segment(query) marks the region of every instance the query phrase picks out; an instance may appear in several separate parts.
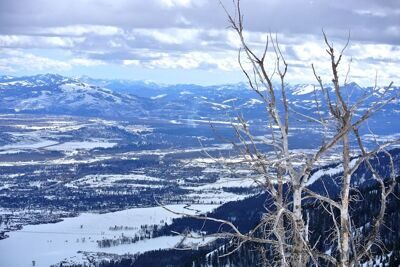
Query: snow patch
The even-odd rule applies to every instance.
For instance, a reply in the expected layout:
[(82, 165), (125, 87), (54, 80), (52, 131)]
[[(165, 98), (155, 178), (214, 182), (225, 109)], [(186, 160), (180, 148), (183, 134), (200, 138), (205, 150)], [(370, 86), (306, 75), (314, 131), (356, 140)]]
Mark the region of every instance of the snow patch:
[(156, 96), (150, 97), (153, 101), (154, 100), (163, 98), (167, 96), (167, 94), (161, 94)]
[(309, 84), (310, 85), (300, 85), (294, 88), (293, 95), (305, 95), (314, 92), (314, 90), (318, 90), (316, 89), (318, 88), (313, 85)]
[[(36, 266), (49, 266), (57, 263), (63, 260), (72, 258), (79, 261), (83, 259), (82, 255), (77, 251), (112, 253), (121, 255), (129, 253), (133, 254), (152, 250), (172, 248), (181, 240), (181, 236), (167, 236), (140, 241), (136, 243), (104, 248), (100, 248), (97, 244), (97, 240), (116, 237), (121, 235), (130, 236), (134, 235), (139, 230), (140, 226), (145, 224), (149, 225), (171, 223), (172, 219), (180, 217), (171, 213), (160, 207), (155, 207), (151, 208), (138, 208), (102, 214), (96, 214), (86, 213), (74, 218), (68, 218), (61, 222), (53, 224), (29, 225), (18, 231), (7, 233), (11, 237), (0, 241), (0, 266), (6, 266), (21, 267), (32, 266), (32, 261), (36, 261)], [(195, 214), (197, 210), (204, 212), (212, 211), (218, 205), (192, 205), (189, 210), (183, 205), (170, 205), (169, 208), (174, 211)], [(110, 229), (115, 225), (120, 226), (127, 226), (131, 229), (138, 229), (128, 231), (123, 229), (119, 231)], [(23, 257), (20, 256), (23, 251)]]

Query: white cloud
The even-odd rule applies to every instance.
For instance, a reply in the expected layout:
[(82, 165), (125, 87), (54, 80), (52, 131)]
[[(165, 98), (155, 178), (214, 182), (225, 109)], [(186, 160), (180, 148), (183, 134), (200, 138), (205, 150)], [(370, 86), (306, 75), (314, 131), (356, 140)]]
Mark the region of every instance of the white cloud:
[(110, 36), (123, 34), (123, 29), (118, 27), (101, 25), (68, 25), (70, 26), (44, 28), (36, 30), (36, 34), (53, 34), (65, 36), (65, 35), (70, 36), (80, 36), (88, 34), (93, 34), (103, 36)]
[(189, 8), (187, 7), (197, 6), (201, 6), (205, 4), (206, 4), (207, 1), (205, 0), (158, 0), (162, 6), (169, 8), (182, 7)]
[(226, 71), (235, 71), (240, 70), (237, 61), (237, 56), (236, 52), (210, 52), (212, 53), (195, 51), (180, 53), (165, 53), (146, 51), (148, 52), (139, 52), (139, 54), (146, 54), (145, 58), (135, 57), (128, 58), (121, 61), (121, 64), (128, 66), (141, 66), (142, 68), (155, 69), (182, 69), (189, 70), (193, 69), (212, 70), (216, 69)]
[(99, 60), (95, 60), (86, 58), (72, 58), (65, 61), (61, 60), (52, 59), (48, 57), (43, 56), (39, 56), (32, 53), (26, 52), (24, 50), (6, 49), (0, 49), (0, 71), (9, 73), (22, 72), (59, 72), (68, 71), (76, 66), (91, 67), (98, 66), (106, 64), (105, 62)]
[(105, 62), (98, 60), (89, 59), (85, 58), (74, 58), (72, 59), (67, 61), (68, 63), (69, 64), (73, 66), (79, 66), (90, 67), (94, 66), (105, 65)]
[(390, 45), (382, 44), (367, 44), (358, 43), (350, 45), (350, 52), (354, 58), (359, 60), (372, 59), (384, 61), (396, 61), (400, 62), (400, 47)]
[(362, 9), (358, 10), (354, 10), (354, 13), (360, 15), (366, 15), (378, 17), (385, 17), (387, 16), (387, 12), (385, 12), (374, 10), (369, 10)]
[[(108, 64), (116, 64), (153, 69), (198, 69), (232, 71), (238, 71), (237, 52), (240, 45), (240, 41), (236, 33), (230, 29), (206, 28), (193, 25), (186, 17), (186, 26), (181, 27), (154, 28), (150, 27), (126, 28), (111, 26), (78, 24), (56, 27), (47, 27), (35, 29), (30, 34), (6, 34), (0, 35), (0, 55), (0, 72), (25, 71), (29, 68), (39, 71), (46, 71), (69, 70), (77, 66), (92, 67)], [(279, 38), (282, 50), (289, 65), (288, 79), (292, 82), (310, 82), (314, 81), (310, 66), (313, 62), (317, 67), (319, 73), (327, 83), (331, 80), (329, 58), (325, 50), (322, 35), (317, 37), (311, 34), (280, 34)], [(382, 82), (393, 80), (399, 84), (400, 72), (400, 45), (366, 42), (353, 40), (346, 51), (347, 61), (351, 56), (353, 60), (351, 78), (368, 86), (373, 82), (370, 78), (375, 76), (375, 71), (379, 70)], [(260, 56), (269, 33), (256, 31), (245, 31), (244, 35), (250, 47), (255, 49)], [(35, 55), (29, 51), (38, 48), (45, 51), (57, 49), (65, 52), (65, 62), (51, 57), (51, 52), (48, 57)], [(189, 7), (200, 4), (194, 1), (177, 1), (169, 0), (163, 3), (167, 6), (173, 5), (184, 7)], [(273, 71), (274, 67), (274, 53), (270, 45), (268, 70)], [(400, 34), (398, 27), (392, 26), (381, 30), (388, 31), (393, 36)], [(340, 49), (345, 41), (333, 38), (336, 49)], [(344, 59), (341, 74), (347, 72), (347, 64)], [(360, 11), (363, 16), (365, 11)]]
[(198, 37), (198, 35), (201, 30), (197, 29), (181, 29), (174, 28), (170, 29), (165, 29), (161, 30), (153, 29), (137, 29), (132, 32), (132, 34), (140, 35), (142, 37), (150, 37), (154, 40), (160, 43), (167, 44), (182, 44), (195, 41)]
[(78, 43), (82, 43), (85, 39), (83, 37), (77, 38), (66, 37), (54, 36), (39, 36), (17, 35), (0, 35), (0, 48), (3, 47), (29, 48), (74, 48)]
[(65, 71), (71, 69), (71, 64), (61, 61), (52, 59), (45, 57), (39, 56), (21, 51), (17, 50), (3, 49), (0, 52), (0, 69), (8, 69), (8, 72), (33, 71), (37, 71), (41, 72), (48, 71)]
[(130, 60), (126, 59), (128, 60), (123, 60), (123, 65), (129, 66), (132, 65), (137, 66), (141, 63), (140, 62), (139, 60)]

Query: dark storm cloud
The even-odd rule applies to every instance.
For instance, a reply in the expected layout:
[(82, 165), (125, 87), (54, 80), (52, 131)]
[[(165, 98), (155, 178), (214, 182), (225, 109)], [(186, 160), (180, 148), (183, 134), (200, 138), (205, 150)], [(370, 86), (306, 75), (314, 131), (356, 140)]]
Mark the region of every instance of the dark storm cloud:
[(159, 57), (156, 55), (142, 53), (138, 51), (139, 52), (129, 51), (131, 52), (123, 51), (116, 51), (114, 52), (92, 53), (79, 53), (78, 51), (77, 55), (82, 56), (87, 56), (91, 59), (105, 61), (109, 62), (120, 63), (127, 59), (135, 60), (139, 60), (143, 62), (154, 60), (155, 59)]
[(16, 0), (14, 1), (2, 0), (0, 5), (0, 23), (3, 32), (12, 32), (13, 29), (25, 33), (24, 28), (37, 27), (57, 27), (78, 24), (110, 25), (122, 27), (155, 28), (159, 28), (168, 27), (181, 24), (178, 19), (183, 7), (178, 6), (173, 9), (163, 5), (161, 1), (152, 0), (148, 1), (102, 0), (63, 0), (59, 1), (47, 0), (39, 0), (35, 1), (27, 0)]
[[(214, 28), (221, 29), (227, 26), (227, 20), (217, 0), (176, 1), (172, 0), (152, 0), (148, 1), (136, 0), (131, 1), (123, 0), (70, 0), (66, 1), (42, 0), (33, 1), (29, 0), (0, 0), (0, 34), (32, 34), (34, 29), (41, 29), (51, 27), (60, 27), (79, 24), (96, 25), (110, 25), (126, 29), (138, 28), (157, 29), (174, 27), (183, 28)], [(353, 39), (384, 43), (398, 44), (400, 39), (399, 25), (400, 15), (400, 5), (398, 0), (342, 0), (338, 1), (326, 0), (294, 0), (290, 1), (274, 0), (242, 0), (242, 6), (246, 22), (246, 29), (253, 31), (270, 31), (289, 34), (320, 34), (321, 28), (325, 28), (335, 37), (341, 37), (346, 36), (346, 31), (351, 30)], [(230, 0), (222, 1), (230, 11), (233, 8)]]
[[(59, 66), (59, 68), (72, 68), (77, 65), (91, 65), (112, 63), (125, 65), (136, 64), (146, 67), (163, 68), (233, 69), (237, 67), (236, 59), (238, 44), (237, 36), (227, 28), (229, 24), (226, 16), (218, 0), (0, 0), (0, 55), (9, 59), (0, 60), (0, 71), (10, 69), (9, 62), (14, 61), (13, 69), (18, 70), (19, 65), (24, 66), (26, 60), (36, 61), (44, 65)], [(280, 42), (292, 67), (298, 70), (298, 77), (302, 76), (301, 70), (309, 67), (309, 62), (326, 55), (322, 46), (322, 28), (327, 32), (331, 40), (341, 43), (345, 41), (350, 29), (352, 44), (348, 50), (360, 66), (375, 64), (381, 67), (387, 76), (398, 77), (398, 69), (385, 63), (394, 63), (400, 61), (400, 0), (242, 0), (242, 11), (244, 15), (245, 29), (248, 33), (247, 39), (252, 46), (262, 48), (267, 32), (279, 33)], [(65, 62), (52, 59), (48, 49), (65, 49), (69, 57)], [(45, 51), (39, 57), (29, 54), (31, 48), (41, 48)], [(233, 12), (232, 0), (222, 0), (228, 11)]]
[[(279, 0), (267, 1), (255, 0), (253, 5), (247, 5), (243, 4), (243, 10), (244, 14), (251, 14), (246, 17), (248, 23), (248, 27), (255, 31), (271, 31), (283, 33), (297, 33), (320, 34), (322, 28), (326, 29), (329, 33), (335, 37), (346, 37), (349, 30), (351, 31), (353, 40), (361, 40), (375, 42), (399, 43), (399, 31), (400, 5), (398, 0), (384, 1), (359, 0), (339, 1), (318, 0), (312, 1), (297, 0), (289, 1), (277, 1)], [(257, 8), (257, 6), (264, 6), (264, 8)]]

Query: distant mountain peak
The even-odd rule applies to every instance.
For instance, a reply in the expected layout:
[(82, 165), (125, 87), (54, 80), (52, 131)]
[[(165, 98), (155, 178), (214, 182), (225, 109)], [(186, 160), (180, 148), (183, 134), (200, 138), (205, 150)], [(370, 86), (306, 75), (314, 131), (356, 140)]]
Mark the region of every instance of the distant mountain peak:
[[(263, 103), (245, 82), (219, 85), (203, 86), (191, 84), (161, 85), (152, 82), (121, 80), (93, 79), (87, 76), (79, 78), (71, 78), (56, 74), (48, 73), (22, 77), (12, 77), (0, 76), (0, 110), (11, 113), (15, 111), (29, 113), (56, 114), (103, 117), (108, 118), (130, 118), (148, 116), (155, 118), (189, 118), (211, 117), (220, 119), (239, 109), (250, 118), (263, 118)], [(321, 97), (321, 90), (318, 84), (286, 84), (287, 99), (300, 110), (313, 114), (316, 107), (310, 103), (315, 100), (314, 89), (317, 93), (317, 97)], [(372, 92), (371, 88), (360, 87), (356, 82), (352, 82), (342, 87), (343, 94), (350, 102), (357, 99), (366, 93), (373, 93), (369, 101), (374, 101), (384, 89), (380, 88)], [(326, 84), (324, 86), (332, 97), (335, 98), (332, 85)], [(274, 84), (275, 89), (280, 91), (280, 85)], [(281, 93), (277, 92), (276, 97), (281, 98)]]
[(316, 86), (312, 84), (298, 84), (300, 85), (296, 85), (291, 88), (291, 91), (293, 95), (298, 95), (298, 96), (302, 95), (306, 95), (314, 92), (318, 90), (320, 90), (319, 86)]

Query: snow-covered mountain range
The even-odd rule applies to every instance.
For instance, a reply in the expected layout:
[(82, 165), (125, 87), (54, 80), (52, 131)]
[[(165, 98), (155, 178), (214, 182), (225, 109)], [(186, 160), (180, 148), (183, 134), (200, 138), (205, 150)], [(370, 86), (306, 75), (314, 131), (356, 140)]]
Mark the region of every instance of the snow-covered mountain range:
[[(217, 118), (236, 115), (239, 110), (250, 119), (262, 118), (264, 107), (260, 98), (244, 83), (210, 86), (202, 86), (190, 84), (166, 85), (143, 81), (93, 79), (89, 77), (71, 78), (53, 74), (44, 74), (32, 76), (20, 77), (0, 76), (0, 113), (29, 113), (75, 115), (92, 116), (110, 118), (166, 118), (170, 119), (181, 118), (192, 119)], [(318, 106), (314, 103), (315, 95), (323, 96), (319, 87), (311, 84), (287, 85), (287, 94), (293, 110), (297, 110), (311, 115), (316, 112)], [(364, 88), (355, 83), (350, 83), (342, 88), (346, 99), (350, 102), (354, 102), (365, 94), (369, 96), (365, 104), (368, 105), (377, 100), (384, 90), (383, 88), (372, 89), (371, 87)], [(398, 103), (394, 103), (386, 108), (387, 114), (399, 115)], [(399, 87), (392, 87), (390, 92), (399, 91)], [(327, 85), (328, 89), (334, 98), (333, 90)]]
[(132, 95), (118, 93), (105, 88), (85, 83), (77, 79), (64, 77), (59, 75), (49, 74), (17, 78), (8, 76), (0, 77), (0, 94), (1, 98), (0, 103), (2, 112), (30, 113), (61, 114), (82, 115), (105, 117), (116, 116), (128, 116), (133, 112), (138, 115), (144, 112), (145, 99), (139, 99)]

